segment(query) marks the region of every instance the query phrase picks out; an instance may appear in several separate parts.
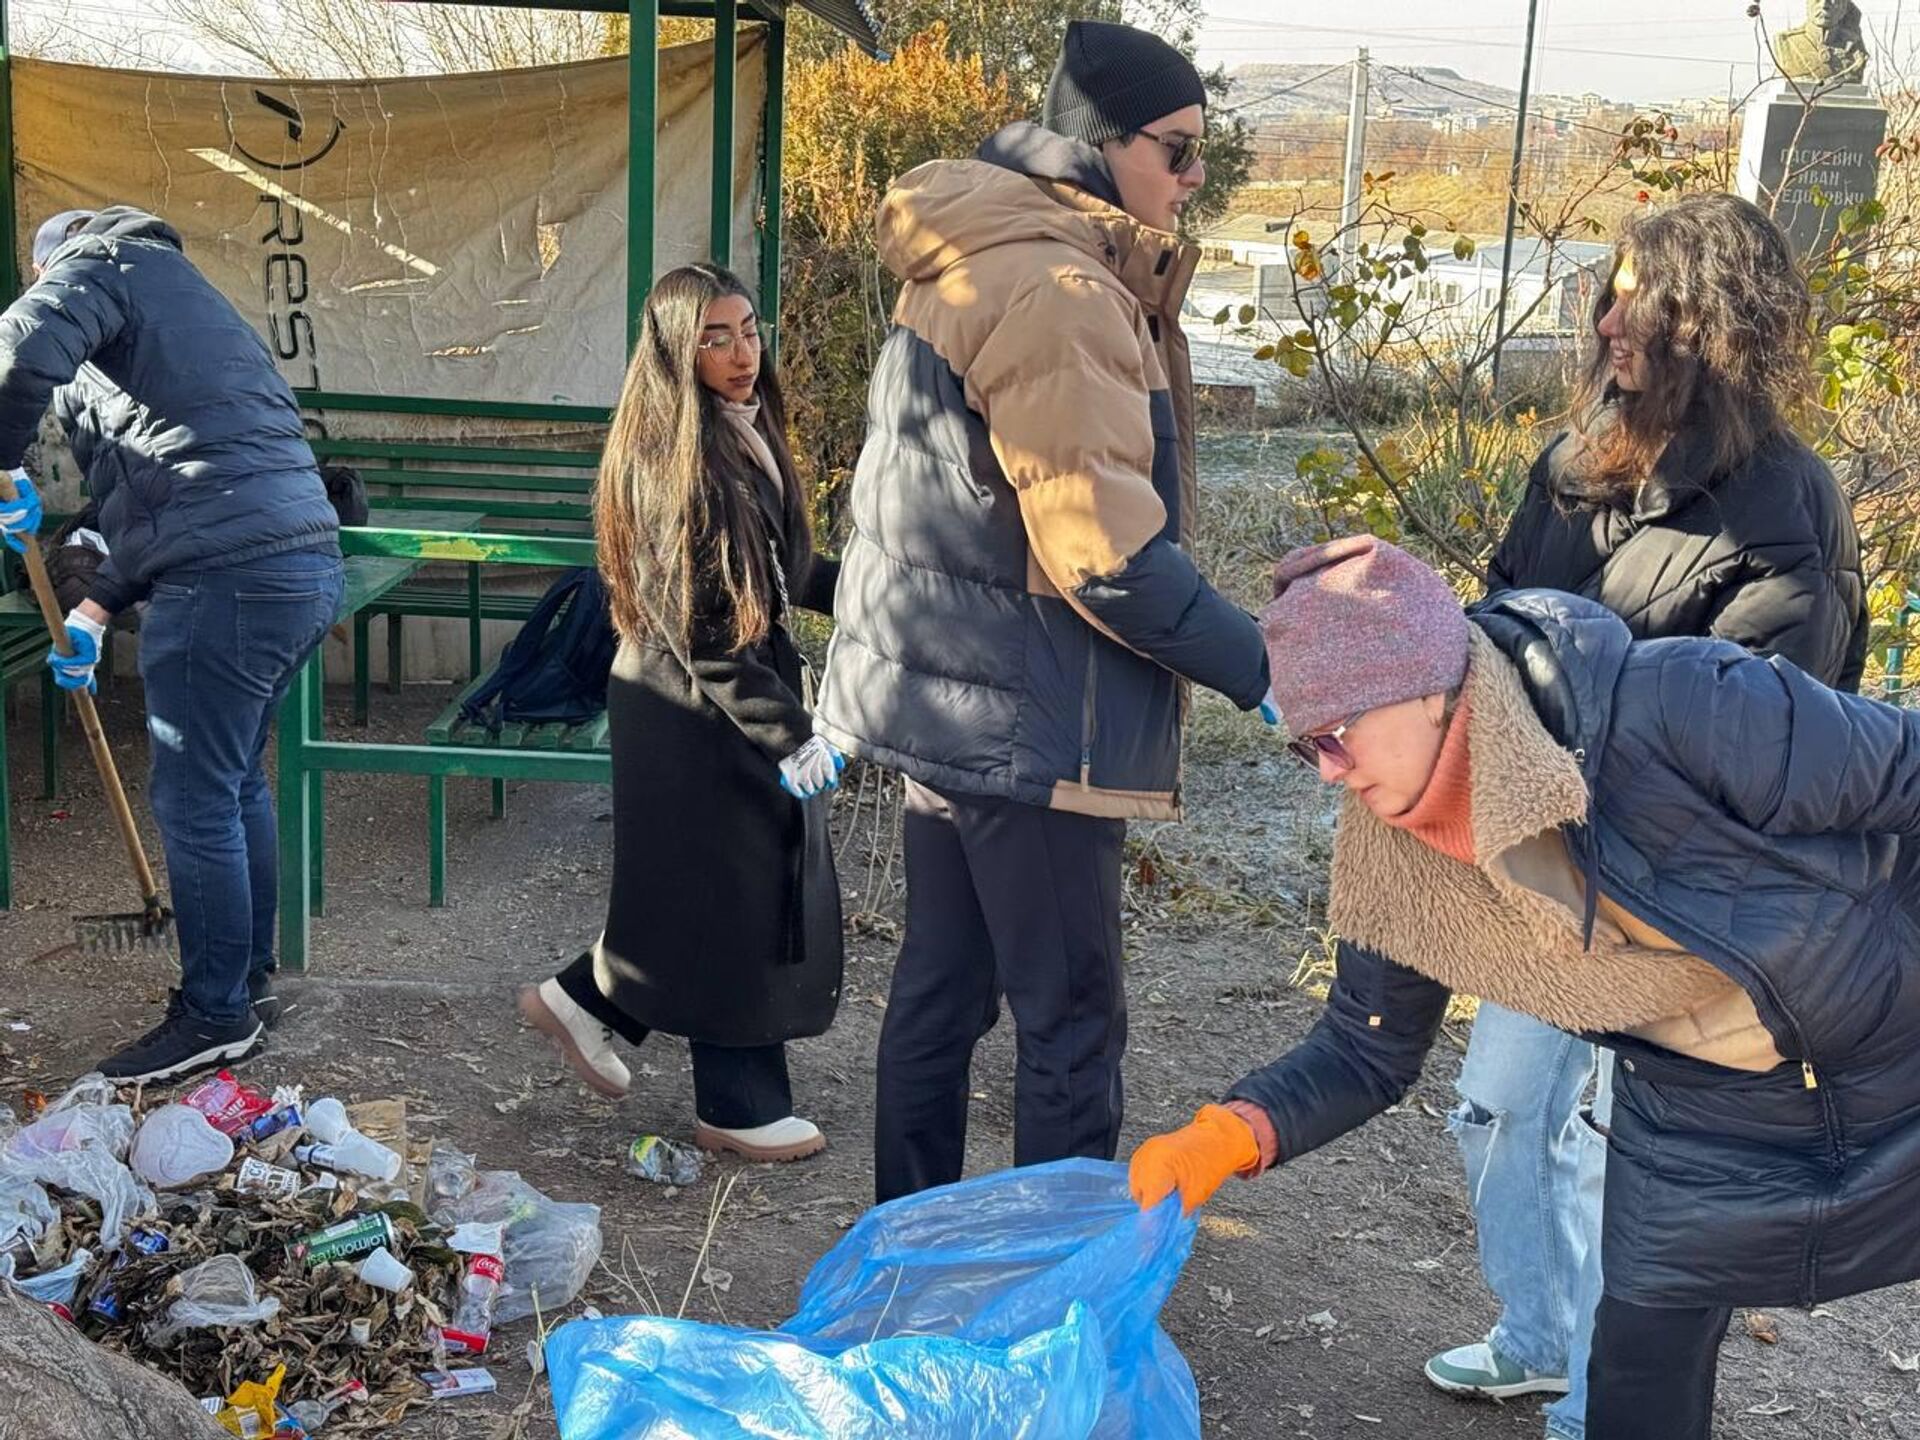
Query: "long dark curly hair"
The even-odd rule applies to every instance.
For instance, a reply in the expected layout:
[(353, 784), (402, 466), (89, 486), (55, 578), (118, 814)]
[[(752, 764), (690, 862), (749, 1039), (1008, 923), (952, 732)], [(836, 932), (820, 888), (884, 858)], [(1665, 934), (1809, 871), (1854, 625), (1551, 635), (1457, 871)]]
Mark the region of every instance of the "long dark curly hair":
[[(1701, 194), (1632, 221), (1617, 246), (1612, 274), (1593, 311), (1594, 349), (1574, 398), (1574, 423), (1587, 448), (1578, 480), (1585, 497), (1627, 500), (1650, 475), (1663, 450), (1683, 425), (1700, 427), (1709, 442), (1707, 478), (1734, 469), (1782, 431), (1813, 394), (1810, 364), (1810, 293), (1790, 244), (1780, 228), (1757, 206), (1732, 194)], [(1637, 285), (1627, 320), (1628, 338), (1645, 352), (1648, 374), (1644, 390), (1624, 392), (1614, 382), (1608, 341), (1596, 331), (1615, 301), (1614, 278), (1630, 255)]]

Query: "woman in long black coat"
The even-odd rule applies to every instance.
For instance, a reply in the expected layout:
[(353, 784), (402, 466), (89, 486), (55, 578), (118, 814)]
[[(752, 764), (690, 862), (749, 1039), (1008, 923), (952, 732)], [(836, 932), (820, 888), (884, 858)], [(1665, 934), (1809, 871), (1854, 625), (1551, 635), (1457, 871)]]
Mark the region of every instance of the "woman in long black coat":
[(700, 1146), (760, 1160), (796, 1160), (825, 1148), (819, 1128), (794, 1114), (784, 1042), (824, 1032), (836, 1012), (842, 974), (841, 913), (826, 820), (842, 760), (811, 728), (802, 659), (787, 628), (792, 604), (830, 614), (836, 566), (814, 556), (804, 497), (788, 452), (781, 390), (763, 355), (754, 305), (738, 278), (720, 268), (694, 264), (668, 273), (653, 288), (607, 444), (594, 503), (599, 552), (620, 642), (608, 694), (614, 801), (615, 879), (600, 941), (559, 974), (520, 994), (522, 1015), (556, 1042), (570, 1066), (598, 1094), (624, 1096), (631, 1075), (611, 1045), (614, 1035), (636, 1045), (655, 1029), (690, 1039)]

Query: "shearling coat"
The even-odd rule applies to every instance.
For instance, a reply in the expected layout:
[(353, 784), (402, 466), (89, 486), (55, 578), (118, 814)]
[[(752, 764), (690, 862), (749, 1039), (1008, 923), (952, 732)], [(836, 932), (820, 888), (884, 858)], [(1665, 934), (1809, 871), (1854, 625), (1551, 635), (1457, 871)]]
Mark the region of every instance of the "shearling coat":
[[(1686, 638), (1635, 643), (1620, 619), (1591, 602), (1551, 592), (1512, 592), (1477, 608), (1471, 731), (1476, 864), (1453, 861), (1350, 807), (1335, 843), (1333, 919), (1345, 936), (1329, 1006), (1304, 1043), (1229, 1092), (1267, 1111), (1284, 1157), (1302, 1154), (1393, 1104), (1416, 1076), (1456, 985), (1608, 1045), (1619, 1053), (1603, 1222), (1606, 1293), (1638, 1305), (1806, 1304), (1920, 1276), (1920, 902), (1920, 715), (1828, 689), (1783, 660), (1762, 660), (1728, 642)], [(1727, 980), (1739, 986), (1780, 1062), (1757, 1074), (1698, 1059), (1635, 1036), (1634, 1029), (1724, 993)], [(1558, 836), (1584, 885), (1580, 912), (1528, 894), (1499, 861), (1540, 833)], [(1638, 926), (1672, 940), (1679, 951), (1639, 945), (1602, 931), (1601, 898)], [(1593, 952), (1570, 951), (1567, 941), (1592, 934)]]

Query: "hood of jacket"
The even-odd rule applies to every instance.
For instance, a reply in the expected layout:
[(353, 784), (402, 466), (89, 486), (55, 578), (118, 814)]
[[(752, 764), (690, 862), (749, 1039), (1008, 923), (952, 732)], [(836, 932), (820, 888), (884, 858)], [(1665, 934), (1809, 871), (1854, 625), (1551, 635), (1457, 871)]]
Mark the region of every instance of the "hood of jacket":
[(1021, 121), (990, 136), (973, 159), (931, 161), (904, 174), (889, 190), (878, 213), (877, 240), (881, 261), (902, 281), (932, 281), (955, 265), (998, 248), (1049, 242), (1067, 246), (1114, 273), (1150, 313), (1177, 315), (1199, 255), (1177, 235), (1145, 225), (1123, 210), (1110, 172), (1098, 149)]

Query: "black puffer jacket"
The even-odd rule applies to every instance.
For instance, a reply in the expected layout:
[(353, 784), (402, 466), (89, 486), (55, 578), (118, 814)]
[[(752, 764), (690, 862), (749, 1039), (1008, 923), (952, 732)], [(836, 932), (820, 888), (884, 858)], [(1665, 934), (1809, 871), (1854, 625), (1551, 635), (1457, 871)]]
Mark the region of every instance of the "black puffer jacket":
[(52, 398), (100, 509), (100, 528), (112, 550), (90, 586), (89, 598), (113, 612), (144, 598), (155, 580), (172, 570), (231, 565), (289, 550), (336, 548), (338, 522), (305, 437), (296, 401), (261, 339), (233, 307), (186, 259), (178, 232), (146, 212), (117, 206), (103, 212), (52, 254), (40, 279), (0, 314), (0, 464), (17, 465)]
[[(1564, 832), (1572, 860), (1608, 898), (1741, 984), (1786, 1063), (1761, 1074), (1726, 1069), (1620, 1035), (1596, 1036), (1619, 1051), (1604, 1217), (1605, 1290), (1639, 1305), (1804, 1304), (1920, 1277), (1920, 714), (1834, 691), (1780, 660), (1761, 660), (1724, 641), (1680, 639), (1633, 643), (1625, 626), (1593, 603), (1549, 592), (1517, 592), (1478, 608), (1473, 619), (1514, 663), (1545, 728), (1580, 759), (1591, 796), (1590, 823)], [(1271, 1116), (1283, 1158), (1298, 1156), (1360, 1124), (1404, 1094), (1437, 1032), (1448, 994), (1439, 983), (1360, 947), (1343, 945), (1330, 1004), (1303, 1044), (1231, 1090)]]
[(1671, 441), (1631, 508), (1566, 500), (1580, 445), (1578, 434), (1565, 431), (1548, 445), (1532, 468), (1527, 492), (1490, 566), (1490, 590), (1551, 588), (1595, 599), (1625, 620), (1637, 639), (1712, 634), (1764, 655), (1780, 654), (1823, 682), (1851, 691), (1859, 686), (1867, 650), (1868, 626), (1858, 540), (1847, 499), (1824, 462), (1790, 434), (1773, 439), (1731, 474), (1709, 473), (1704, 432), (1688, 428)]

